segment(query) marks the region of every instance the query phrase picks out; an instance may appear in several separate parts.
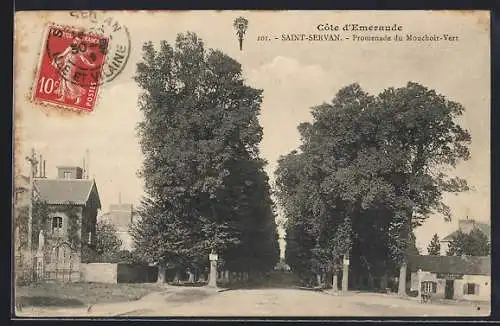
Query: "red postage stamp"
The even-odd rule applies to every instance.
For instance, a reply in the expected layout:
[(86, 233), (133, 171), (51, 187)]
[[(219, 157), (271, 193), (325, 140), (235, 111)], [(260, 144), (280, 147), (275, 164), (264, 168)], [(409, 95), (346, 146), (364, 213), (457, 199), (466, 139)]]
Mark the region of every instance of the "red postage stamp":
[(71, 27), (55, 25), (48, 25), (35, 82), (33, 88), (32, 100), (39, 103), (43, 103), (70, 108), (76, 110), (93, 111), (96, 101), (99, 88), (102, 83), (102, 71), (105, 64), (109, 38)]

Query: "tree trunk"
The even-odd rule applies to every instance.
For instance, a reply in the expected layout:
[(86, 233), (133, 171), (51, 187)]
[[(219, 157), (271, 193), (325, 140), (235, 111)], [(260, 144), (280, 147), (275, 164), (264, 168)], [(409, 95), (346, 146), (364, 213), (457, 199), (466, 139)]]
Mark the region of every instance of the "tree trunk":
[(374, 279), (370, 272), (368, 275), (368, 286), (370, 291), (374, 290)]
[(316, 274), (317, 286), (319, 286), (321, 285), (321, 274), (318, 273)]
[(158, 266), (158, 274), (157, 283), (165, 283), (166, 270), (165, 266), (159, 265)]
[(403, 262), (400, 267), (399, 279), (398, 288), (398, 295), (403, 296), (407, 295), (406, 294), (406, 280), (407, 266), (406, 262)]
[(175, 283), (179, 283), (180, 281), (181, 276), (180, 275), (180, 271), (178, 270), (176, 270), (175, 277), (174, 276), (174, 281)]
[(338, 275), (335, 271), (333, 274), (332, 281), (332, 291), (337, 292), (338, 290)]
[(387, 273), (383, 273), (385, 274), (381, 277), (380, 282), (380, 286), (381, 290), (383, 290), (385, 292), (388, 286), (388, 278)]

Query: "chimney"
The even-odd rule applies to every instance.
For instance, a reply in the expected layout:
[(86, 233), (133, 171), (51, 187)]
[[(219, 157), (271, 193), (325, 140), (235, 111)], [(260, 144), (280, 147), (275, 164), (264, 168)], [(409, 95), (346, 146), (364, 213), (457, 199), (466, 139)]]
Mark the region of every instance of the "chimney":
[(58, 178), (61, 179), (82, 179), (82, 170), (80, 167), (74, 166), (59, 166), (58, 169)]
[(46, 162), (44, 159), (43, 164), (43, 173), (42, 177), (45, 178), (46, 178)]

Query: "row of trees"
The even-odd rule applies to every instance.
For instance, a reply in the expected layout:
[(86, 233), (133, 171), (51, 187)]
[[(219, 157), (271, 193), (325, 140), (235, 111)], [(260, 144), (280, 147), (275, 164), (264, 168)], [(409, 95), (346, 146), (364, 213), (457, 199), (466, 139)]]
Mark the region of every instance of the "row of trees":
[(144, 160), (140, 174), (145, 182), (146, 195), (139, 210), (140, 219), (132, 228), (132, 234), (136, 244), (138, 254), (159, 265), (161, 276), (165, 268), (204, 270), (207, 265), (209, 252), (217, 252), (223, 259), (225, 268), (234, 271), (258, 272), (271, 269), (279, 258), (278, 235), (276, 229), (274, 207), (270, 197), (270, 188), (264, 168), (266, 162), (260, 158), (258, 146), (262, 138), (262, 130), (258, 120), (263, 91), (245, 85), (240, 64), (220, 51), (206, 50), (202, 41), (193, 33), (179, 34), (173, 46), (164, 40), (157, 49), (151, 42), (144, 44), (142, 61), (137, 65), (136, 81), (143, 91), (139, 105), (145, 119), (137, 126)]
[[(447, 250), (446, 255), (451, 256), (460, 256), (464, 255), (469, 256), (488, 256), (490, 253), (490, 243), (487, 236), (480, 230), (475, 228), (471, 232), (467, 233), (460, 231), (456, 232), (452, 237)], [(434, 234), (427, 248), (428, 255), (440, 255), (441, 249), (440, 239), (437, 234)]]
[(336, 274), (344, 256), (351, 256), (351, 268), (356, 274), (371, 277), (384, 275), (400, 268), (399, 293), (405, 293), (406, 265), (408, 256), (418, 253), (413, 232), (432, 213), (442, 213), (446, 219), (450, 219), (450, 210), (442, 201), (443, 192), (457, 192), (469, 190), (465, 180), (447, 174), (458, 162), (469, 158), (470, 133), (455, 122), (463, 113), (464, 107), (417, 83), (409, 82), (406, 87), (386, 89), (377, 96), (369, 95), (356, 83), (341, 89), (330, 103), (325, 103), (312, 109), (313, 122), (298, 125), (302, 143), (299, 149), (281, 157), (277, 171), (277, 196), (286, 216), (287, 250), (287, 262), (293, 269), (306, 277), (330, 271)]

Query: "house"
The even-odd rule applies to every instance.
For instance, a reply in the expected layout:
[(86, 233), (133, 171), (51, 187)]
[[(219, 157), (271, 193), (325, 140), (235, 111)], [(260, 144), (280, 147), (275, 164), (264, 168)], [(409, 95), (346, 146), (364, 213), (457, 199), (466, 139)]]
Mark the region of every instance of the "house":
[(58, 169), (58, 177), (54, 179), (42, 178), (35, 178), (34, 183), (40, 200), (46, 204), (48, 209), (48, 220), (42, 221), (37, 230), (41, 230), (38, 237), (39, 241), (35, 243), (33, 249), (37, 251), (37, 269), (43, 268), (43, 277), (50, 280), (67, 281), (80, 281), (80, 265), (86, 254), (85, 248), (91, 248), (95, 243), (96, 222), (98, 211), (101, 207), (101, 204), (95, 180), (83, 179), (81, 167), (61, 166)]
[(489, 241), (491, 237), (491, 228), (489, 224), (476, 221), (468, 218), (463, 220), (459, 220), (459, 228), (455, 231), (445, 237), (440, 241), (441, 249), (440, 255), (445, 255), (448, 250), (450, 243), (456, 234), (460, 231), (464, 233), (470, 233), (474, 229), (478, 229), (482, 231), (488, 238)]
[(424, 256), (411, 256), (408, 267), (411, 273), (411, 280), (410, 285), (412, 291), (418, 291), (418, 270), (421, 270), (421, 291), (430, 291), (435, 298), (448, 299), (489, 301), (491, 298), (491, 258), (488, 256), (483, 257), (471, 256)]
[(133, 240), (129, 232), (130, 225), (134, 222), (134, 219), (136, 215), (134, 208), (132, 204), (110, 204), (109, 211), (102, 215), (100, 219), (108, 221), (115, 226), (118, 236), (122, 242), (121, 250), (126, 250), (131, 251), (134, 245)]

